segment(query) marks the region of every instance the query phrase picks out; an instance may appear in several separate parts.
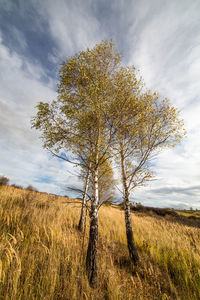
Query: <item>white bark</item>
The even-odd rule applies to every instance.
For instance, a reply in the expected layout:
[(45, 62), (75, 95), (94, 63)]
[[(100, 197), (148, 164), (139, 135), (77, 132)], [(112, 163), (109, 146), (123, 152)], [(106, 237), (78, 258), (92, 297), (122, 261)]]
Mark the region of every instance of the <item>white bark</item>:
[(98, 232), (98, 204), (99, 200), (98, 181), (98, 154), (97, 152), (96, 161), (96, 162), (93, 174), (94, 174), (93, 189), (93, 197), (91, 205), (90, 220), (90, 227), (89, 240), (87, 252), (86, 264), (89, 281), (90, 285), (93, 286), (97, 283), (97, 274), (98, 264), (97, 266), (98, 258), (97, 252)]
[(124, 201), (125, 217), (126, 231), (127, 239), (127, 243), (130, 257), (134, 264), (137, 264), (139, 258), (136, 246), (135, 245), (132, 228), (131, 218), (130, 209), (129, 192), (127, 183), (127, 179), (125, 167), (125, 162), (123, 148), (122, 142), (120, 145), (121, 147), (121, 152), (120, 150), (121, 158), (121, 168), (123, 185), (124, 193)]

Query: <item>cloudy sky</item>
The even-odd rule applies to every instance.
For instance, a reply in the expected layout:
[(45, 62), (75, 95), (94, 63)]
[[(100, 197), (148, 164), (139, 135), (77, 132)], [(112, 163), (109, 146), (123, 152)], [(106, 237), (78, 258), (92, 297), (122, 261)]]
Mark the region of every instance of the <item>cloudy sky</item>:
[(123, 56), (123, 63), (127, 65), (135, 65), (140, 71), (148, 88), (158, 91), (163, 97), (168, 97), (174, 105), (181, 109), (181, 115), (184, 119), (187, 136), (181, 144), (172, 150), (167, 150), (160, 154), (154, 163), (154, 170), (156, 174), (156, 180), (149, 185), (135, 191), (135, 199), (146, 205), (184, 208), (191, 207), (200, 209), (200, 68), (200, 0), (194, 0), (64, 0), (0, 0), (0, 174), (10, 178), (11, 182), (24, 186), (31, 184), (41, 191), (62, 194), (66, 194), (64, 187), (69, 185), (78, 184), (77, 177), (73, 175), (76, 170), (71, 166), (50, 156), (42, 147), (38, 132), (30, 128), (30, 119), (35, 113), (35, 106), (40, 101), (49, 101), (56, 98), (56, 85), (58, 81), (58, 73), (59, 65), (65, 58), (94, 45), (104, 39), (112, 39)]

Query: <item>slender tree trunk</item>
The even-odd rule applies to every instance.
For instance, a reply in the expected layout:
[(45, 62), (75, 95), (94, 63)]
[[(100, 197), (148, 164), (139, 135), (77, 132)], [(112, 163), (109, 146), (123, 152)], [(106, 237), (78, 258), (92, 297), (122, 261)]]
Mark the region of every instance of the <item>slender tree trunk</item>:
[(85, 217), (86, 203), (87, 194), (89, 183), (89, 170), (88, 170), (86, 178), (84, 191), (82, 203), (81, 213), (79, 222), (78, 227), (78, 229), (81, 233), (83, 229), (84, 215)]
[(131, 220), (130, 209), (129, 193), (127, 185), (127, 179), (125, 169), (125, 161), (124, 156), (123, 149), (122, 147), (121, 154), (121, 165), (122, 175), (124, 194), (124, 199), (125, 219), (126, 229), (127, 243), (130, 257), (132, 262), (136, 265), (139, 260), (139, 257), (137, 249), (135, 243), (133, 233)]
[(94, 175), (94, 194), (91, 206), (90, 218), (90, 225), (89, 240), (87, 252), (86, 263), (86, 267), (88, 275), (89, 282), (92, 287), (94, 287), (97, 283), (97, 252), (98, 232), (98, 170), (95, 170)]
[(131, 260), (135, 265), (138, 263), (139, 259), (138, 251), (137, 250), (134, 239), (133, 233), (131, 220), (130, 209), (129, 197), (125, 196), (124, 202), (125, 208), (125, 216), (126, 230), (127, 242), (129, 253)]

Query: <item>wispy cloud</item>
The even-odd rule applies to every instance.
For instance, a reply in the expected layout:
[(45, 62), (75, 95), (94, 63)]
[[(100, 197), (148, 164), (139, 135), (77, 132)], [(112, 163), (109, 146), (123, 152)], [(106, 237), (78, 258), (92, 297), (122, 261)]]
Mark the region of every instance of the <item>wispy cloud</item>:
[(20, 50), (25, 50), (27, 48), (27, 44), (24, 34), (15, 27), (13, 26), (12, 26), (9, 28), (13, 41), (14, 39), (17, 45)]
[(38, 8), (41, 18), (45, 20), (48, 24), (50, 32), (57, 44), (60, 52), (60, 57), (65, 57), (74, 54), (74, 51), (78, 51), (78, 49), (85, 49), (94, 46), (97, 41), (101, 41), (103, 36), (101, 30), (100, 24), (97, 19), (92, 13), (91, 6), (89, 5), (91, 1), (80, 1), (82, 0), (74, 1), (68, 1), (60, 0), (58, 5), (55, 1), (51, 0), (45, 0), (39, 4)]
[[(60, 162), (56, 159), (52, 159), (50, 155), (48, 155), (46, 151), (42, 150), (42, 144), (37, 133), (31, 129), (30, 120), (34, 113), (34, 107), (37, 102), (52, 100), (56, 95), (51, 82), (47, 83), (43, 82), (44, 71), (40, 65), (36, 66), (22, 56), (20, 56), (3, 45), (1, 39), (0, 50), (0, 63), (1, 72), (0, 91), (0, 118), (1, 122), (0, 131), (0, 137), (1, 147), (0, 151), (1, 163), (1, 174), (4, 174), (10, 178), (12, 183), (16, 183), (25, 186), (32, 184), (42, 191), (48, 191), (56, 193), (61, 193), (63, 187), (69, 184), (69, 174), (66, 172), (72, 168), (64, 163)], [(48, 184), (42, 181), (47, 177), (51, 179)], [(77, 179), (73, 177), (72, 183), (77, 183)]]

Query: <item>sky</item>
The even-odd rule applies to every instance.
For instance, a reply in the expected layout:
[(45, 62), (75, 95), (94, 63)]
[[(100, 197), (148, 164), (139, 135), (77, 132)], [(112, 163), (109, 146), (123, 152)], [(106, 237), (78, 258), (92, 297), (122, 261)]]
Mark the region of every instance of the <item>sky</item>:
[(31, 128), (30, 120), (36, 112), (35, 107), (39, 101), (49, 102), (57, 97), (58, 70), (62, 61), (78, 52), (92, 47), (103, 40), (112, 40), (122, 55), (123, 64), (128, 66), (133, 65), (139, 69), (147, 88), (157, 91), (161, 96), (169, 98), (172, 104), (180, 110), (187, 132), (187, 137), (175, 148), (162, 151), (153, 162), (153, 169), (156, 180), (134, 191), (133, 200), (149, 206), (181, 208), (200, 208), (200, 82), (200, 0), (95, 0), (0, 0), (0, 174), (9, 177), (11, 182), (25, 187), (30, 184), (40, 191), (65, 195), (71, 193), (65, 189), (68, 185), (80, 187), (81, 183), (76, 176), (77, 170), (71, 165), (52, 157), (47, 151), (42, 148), (42, 142), (39, 136), (39, 132)]

